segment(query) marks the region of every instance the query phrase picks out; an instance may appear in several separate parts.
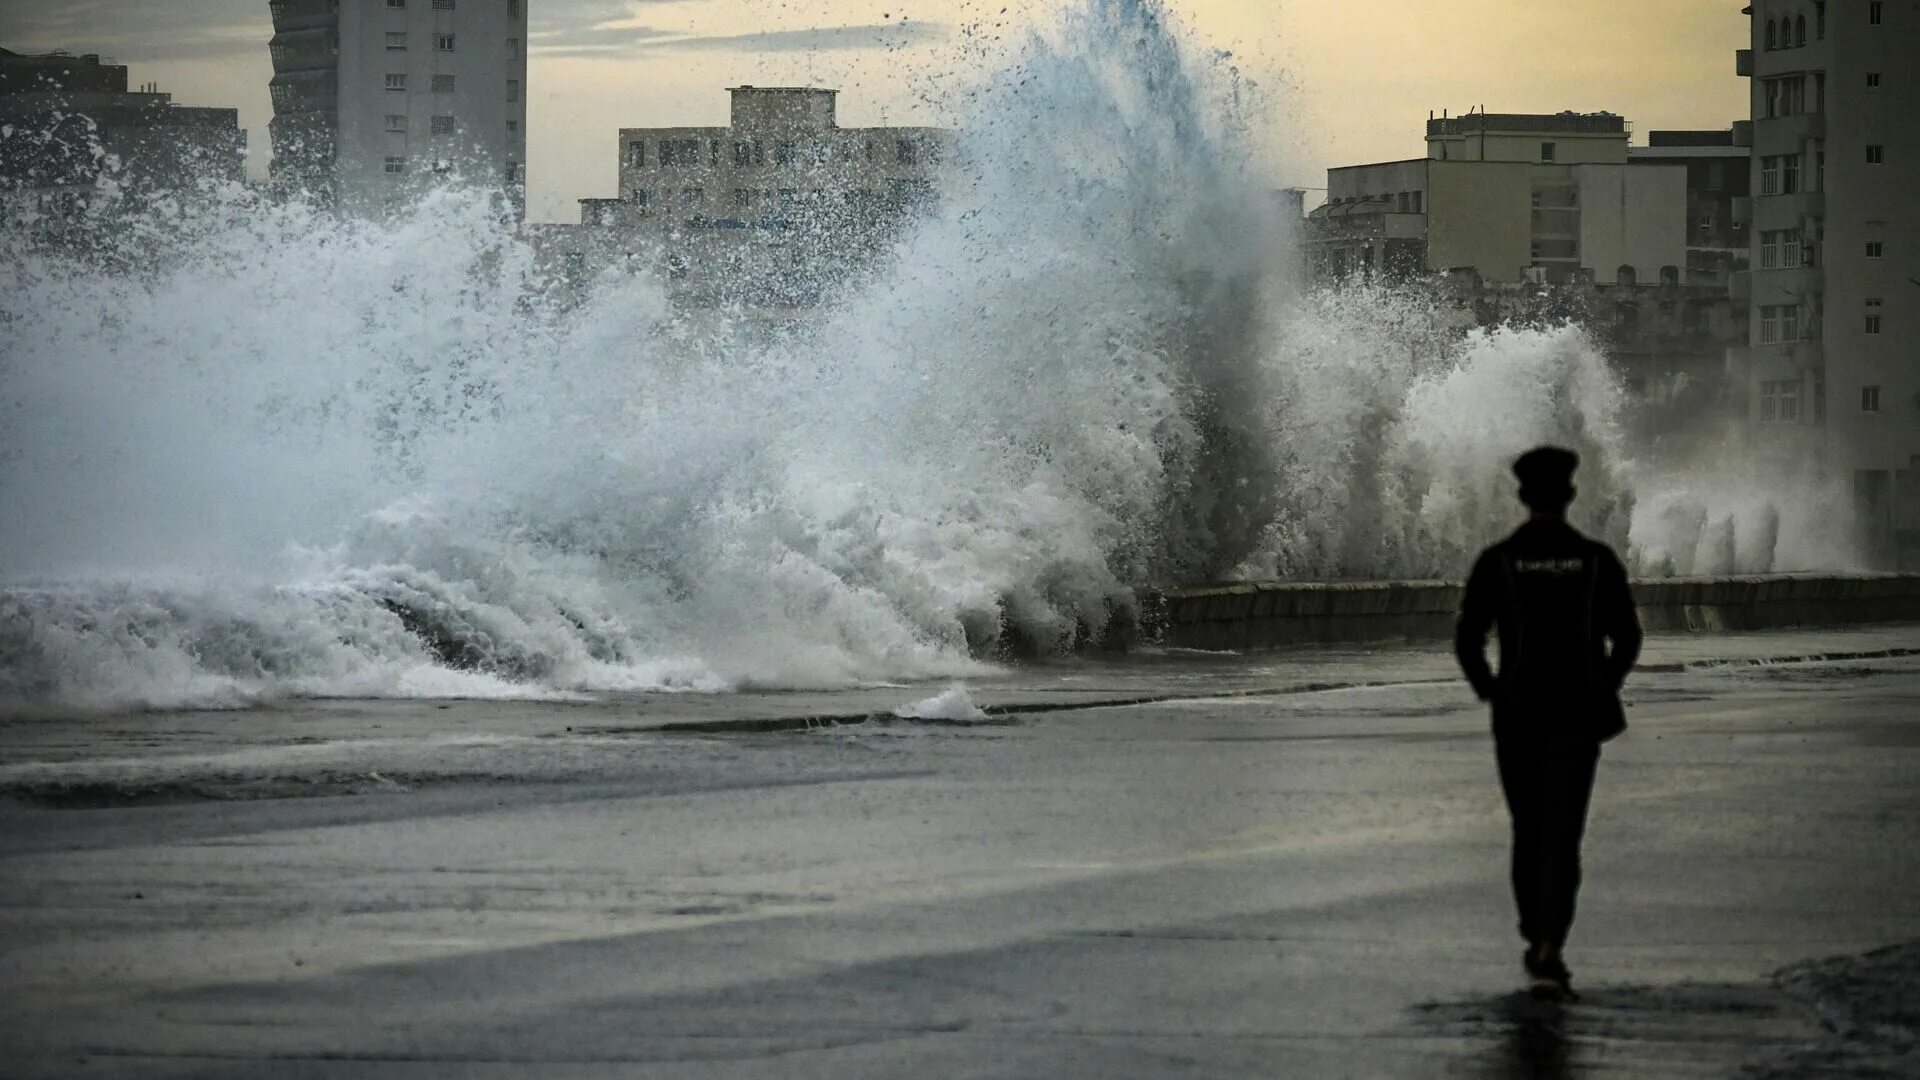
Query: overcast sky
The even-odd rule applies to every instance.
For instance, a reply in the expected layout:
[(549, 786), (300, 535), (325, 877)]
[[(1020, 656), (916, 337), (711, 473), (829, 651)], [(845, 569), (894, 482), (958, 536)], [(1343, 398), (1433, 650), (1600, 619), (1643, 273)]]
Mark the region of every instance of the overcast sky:
[[(1419, 156), (1427, 111), (1482, 106), (1496, 112), (1611, 111), (1625, 115), (1641, 133), (1653, 128), (1721, 127), (1746, 113), (1746, 81), (1734, 76), (1733, 50), (1746, 43), (1740, 0), (1167, 0), (1197, 38), (1208, 47), (1230, 50), (1245, 71), (1288, 103), (1269, 122), (1274, 185), (1322, 186), (1327, 166)], [(839, 87), (841, 123), (943, 123), (940, 89), (967, 78), (978, 53), (961, 47), (959, 28), (983, 20), (1043, 18), (1053, 0), (527, 0), (532, 21), (528, 116), (530, 215), (537, 220), (575, 221), (574, 198), (614, 195), (618, 127), (725, 124), (730, 84), (809, 84)], [(267, 0), (0, 0), (0, 47), (100, 52), (130, 66), (134, 82), (156, 82), (183, 104), (238, 107), (262, 173), (267, 142), (270, 19)]]

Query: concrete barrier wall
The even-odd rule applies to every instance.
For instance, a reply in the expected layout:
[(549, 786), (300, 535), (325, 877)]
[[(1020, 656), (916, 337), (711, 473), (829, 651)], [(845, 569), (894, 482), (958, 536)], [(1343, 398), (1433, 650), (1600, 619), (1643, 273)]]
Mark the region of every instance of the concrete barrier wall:
[[(1149, 633), (1168, 646), (1208, 649), (1257, 649), (1303, 644), (1450, 640), (1464, 586), (1439, 580), (1324, 584), (1260, 582), (1166, 590), (1148, 602)], [(1650, 631), (1712, 632), (1908, 621), (1920, 622), (1920, 574), (1776, 575), (1650, 579), (1633, 583), (1642, 624)]]

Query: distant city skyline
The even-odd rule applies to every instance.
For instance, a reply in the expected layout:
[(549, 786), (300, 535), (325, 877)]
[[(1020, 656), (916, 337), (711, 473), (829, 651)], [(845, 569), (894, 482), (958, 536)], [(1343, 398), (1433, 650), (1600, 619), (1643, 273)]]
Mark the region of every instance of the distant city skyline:
[[(1654, 128), (1718, 128), (1747, 115), (1747, 83), (1732, 72), (1731, 50), (1746, 43), (1747, 23), (1738, 0), (1636, 0), (1608, 5), (1601, 20), (1594, 5), (1542, 5), (1533, 0), (1455, 0), (1439, 15), (1429, 0), (1378, 0), (1361, 15), (1340, 0), (1292, 0), (1275, 8), (1236, 0), (1176, 0), (1167, 5), (1203, 45), (1233, 52), (1233, 62), (1280, 101), (1266, 131), (1272, 183), (1320, 188), (1327, 167), (1420, 156), (1426, 111), (1484, 106), (1494, 111), (1612, 110), (1644, 131)], [(970, 0), (813, 0), (770, 8), (737, 0), (527, 0), (532, 21), (529, 84), (529, 213), (535, 221), (575, 221), (576, 199), (614, 194), (618, 128), (725, 123), (729, 84), (807, 84), (841, 88), (841, 120), (849, 124), (951, 123), (941, 96), (979, 70), (976, 30), (1016, 33), (1068, 2), (1020, 5)], [(0, 9), (0, 47), (101, 53), (132, 66), (135, 82), (156, 82), (183, 104), (236, 107), (250, 135), (253, 175), (265, 173), (270, 25), (266, 0), (18, 0)]]

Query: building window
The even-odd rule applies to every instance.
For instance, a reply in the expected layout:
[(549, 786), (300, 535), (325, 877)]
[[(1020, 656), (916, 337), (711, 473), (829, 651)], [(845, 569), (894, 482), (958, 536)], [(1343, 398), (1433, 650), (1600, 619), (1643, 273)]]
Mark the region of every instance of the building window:
[(1807, 24), (1804, 15), (1795, 18), (1795, 47), (1805, 46), (1807, 41)]
[(1782, 172), (1781, 193), (1786, 194), (1792, 194), (1800, 191), (1800, 172), (1801, 156), (1798, 154), (1786, 155), (1782, 158)]
[(684, 208), (696, 208), (702, 204), (704, 197), (703, 189), (696, 187), (691, 187), (681, 190), (681, 203)]
[(506, 101), (511, 103), (520, 101), (520, 82), (517, 80), (508, 80), (506, 84)]
[(398, 73), (387, 73), (385, 77), (385, 89), (392, 91), (402, 91), (406, 89), (406, 75)]
[(1865, 84), (1868, 89), (1878, 89), (1881, 84), (1881, 73), (1877, 72), (1867, 72), (1865, 75)]
[(391, 9), (403, 9), (405, 6), (405, 0), (386, 0), (386, 6)]
[(1883, 5), (1882, 0), (1871, 0), (1868, 4), (1868, 24), (1872, 26), (1882, 25), (1883, 17)]
[(430, 135), (451, 135), (455, 133), (456, 127), (455, 117), (451, 115), (435, 115), (430, 117)]
[(911, 166), (917, 163), (917, 149), (913, 141), (909, 139), (897, 139), (896, 144), (896, 164)]
[(521, 43), (519, 38), (508, 38), (506, 41), (507, 57), (510, 59), (518, 59), (520, 56), (520, 45)]
[(1764, 48), (1767, 50), (1774, 50), (1777, 46), (1776, 24), (1772, 20), (1768, 20), (1765, 25), (1764, 34)]
[(508, 16), (516, 18), (520, 15), (521, 9), (521, 0), (508, 0)]
[(741, 188), (733, 190), (735, 208), (743, 212), (751, 210), (753, 199), (752, 189)]
[(698, 139), (660, 140), (659, 153), (659, 164), (664, 167), (676, 166), (683, 167), (697, 167), (700, 162), (700, 145)]
[(1869, 259), (1879, 259), (1883, 258), (1883, 242), (1878, 240), (1869, 240), (1865, 242), (1865, 257)]
[(503, 177), (507, 184), (516, 184), (524, 181), (524, 166), (520, 162), (509, 160), (504, 163)]
[(792, 141), (782, 141), (775, 144), (774, 153), (774, 165), (779, 166), (793, 165), (797, 156), (797, 144)]
[(385, 130), (389, 132), (405, 132), (407, 128), (407, 117), (402, 114), (385, 114)]
[(1780, 156), (1763, 156), (1761, 160), (1761, 181), (1760, 186), (1762, 195), (1772, 195), (1779, 194), (1780, 174)]
[(1761, 232), (1760, 269), (1796, 268), (1803, 265), (1804, 253), (1801, 230), (1797, 229), (1782, 230), (1767, 230)]
[(1765, 113), (1767, 118), (1792, 116), (1806, 112), (1806, 81), (1803, 75), (1788, 76), (1764, 81)]
[(1866, 312), (1865, 319), (1865, 333), (1872, 335), (1881, 334), (1882, 302), (1879, 298), (1870, 298), (1865, 301)]
[(435, 50), (441, 52), (451, 52), (455, 50), (455, 36), (451, 34), (435, 34)]
[(455, 0), (433, 0), (432, 4), (433, 10), (455, 10), (456, 6)]
[(451, 93), (456, 90), (455, 75), (447, 75), (437, 74), (432, 76), (431, 85), (431, 90), (436, 93)]
[(1800, 379), (1761, 382), (1760, 421), (1765, 422), (1789, 423), (1800, 421)]
[(1862, 412), (1876, 413), (1880, 411), (1880, 387), (1876, 385), (1868, 385), (1861, 388), (1860, 408)]
[(1758, 343), (1765, 345), (1785, 343), (1799, 340), (1798, 310), (1797, 305), (1765, 305), (1760, 308), (1760, 319)]
[(1866, 163), (1871, 164), (1884, 164), (1884, 146), (1880, 144), (1868, 144), (1866, 148)]
[(628, 145), (628, 163), (630, 167), (638, 168), (646, 166), (646, 145), (644, 140), (636, 140)]
[(760, 166), (765, 164), (764, 146), (756, 141), (743, 141), (734, 141), (733, 148), (734, 164), (736, 168), (744, 168), (752, 166)]
[(1540, 145), (1540, 160), (1543, 162), (1554, 162), (1556, 159), (1556, 144), (1553, 142), (1542, 142)]
[(506, 131), (509, 133), (517, 133), (519, 129), (519, 122), (516, 120), (506, 120)]
[(386, 156), (384, 160), (384, 172), (388, 174), (402, 174), (405, 170), (405, 158), (400, 156)]
[(385, 46), (387, 50), (404, 51), (407, 46), (407, 35), (403, 32), (387, 32), (385, 36)]
[(1412, 192), (1412, 212), (1416, 214), (1424, 213), (1423, 206), (1423, 192), (1419, 191)]
[(1824, 40), (1826, 33), (1827, 3), (1823, 0), (1816, 0), (1815, 4), (1816, 14), (1816, 35), (1818, 39)]

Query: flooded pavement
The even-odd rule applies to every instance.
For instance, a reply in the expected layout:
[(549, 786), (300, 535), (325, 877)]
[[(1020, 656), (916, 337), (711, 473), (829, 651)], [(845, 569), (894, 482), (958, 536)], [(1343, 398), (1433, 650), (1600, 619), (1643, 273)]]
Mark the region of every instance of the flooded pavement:
[[(1889, 630), (1819, 641), (1775, 635), (1656, 642), (1630, 696), (1631, 731), (1604, 754), (1587, 849), (1587, 884), (1569, 956), (1584, 1000), (1554, 1012), (1514, 994), (1521, 981), (1505, 873), (1505, 824), (1483, 717), (1434, 650), (1232, 658), (1167, 656), (1016, 671), (968, 689), (994, 715), (972, 724), (891, 718), (944, 687), (874, 687), (849, 693), (540, 702), (309, 702), (245, 712), (13, 720), (6, 728), (0, 839), (0, 972), (13, 992), (0, 1037), (23, 1075), (528, 1076), (1582, 1076), (1897, 1075), (1912, 1064), (1913, 951), (1876, 951), (1920, 940), (1920, 792), (1920, 664)], [(663, 733), (632, 718), (761, 718), (797, 712), (882, 719), (796, 732)], [(1854, 658), (1782, 665), (1747, 661), (1816, 652)], [(1100, 694), (1147, 702), (1102, 707)]]

